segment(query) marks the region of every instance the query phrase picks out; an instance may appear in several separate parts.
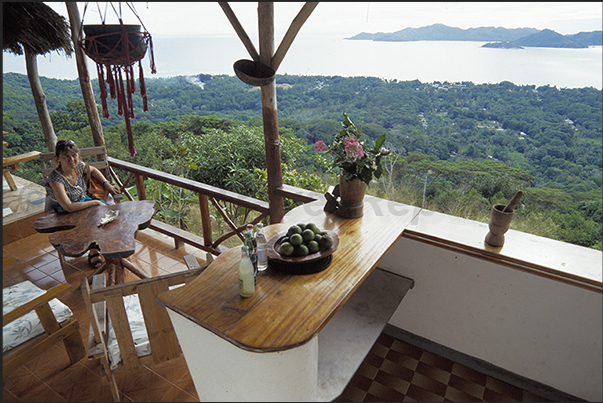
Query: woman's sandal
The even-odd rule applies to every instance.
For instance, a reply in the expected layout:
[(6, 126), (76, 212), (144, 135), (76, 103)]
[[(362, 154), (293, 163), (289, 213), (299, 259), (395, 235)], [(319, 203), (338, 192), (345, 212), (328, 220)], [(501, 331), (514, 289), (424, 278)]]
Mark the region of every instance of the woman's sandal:
[[(105, 261), (100, 252), (96, 252), (94, 253), (90, 253), (88, 257), (88, 261), (91, 266), (96, 269), (97, 269), (102, 266), (102, 265)], [(93, 261), (93, 258), (96, 258), (94, 257), (98, 257), (99, 258)]]

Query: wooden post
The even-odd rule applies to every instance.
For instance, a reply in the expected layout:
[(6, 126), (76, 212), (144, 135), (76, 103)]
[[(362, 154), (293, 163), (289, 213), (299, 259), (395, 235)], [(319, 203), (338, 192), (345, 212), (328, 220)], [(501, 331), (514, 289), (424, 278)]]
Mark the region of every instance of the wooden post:
[(95, 146), (105, 146), (105, 144), (102, 127), (90, 79), (90, 76), (87, 68), (85, 56), (78, 44), (81, 28), (81, 22), (79, 13), (76, 2), (65, 2), (69, 17), (71, 30), (71, 34), (80, 84), (88, 118)]
[(137, 192), (138, 200), (146, 200), (146, 191), (144, 183), (144, 177), (141, 175), (135, 174), (135, 181)]
[(211, 218), (209, 208), (208, 196), (199, 192), (198, 194), (200, 211), (201, 215), (204, 245), (209, 246), (211, 245), (213, 241), (212, 237)]
[(46, 96), (43, 91), (38, 72), (37, 63), (37, 56), (27, 45), (23, 45), (24, 51), (27, 73), (35, 105), (42, 129), (47, 147), (49, 151), (54, 152), (57, 139), (52, 123), (46, 101)]
[[(280, 140), (278, 128), (278, 120), (276, 90), (276, 85), (274, 80), (271, 83), (261, 87), (261, 95), (264, 135), (265, 139), (269, 204), (270, 222), (272, 224), (281, 222), (284, 215), (284, 202), (283, 197), (278, 194), (278, 189), (283, 185), (282, 174), (280, 144)], [(274, 4), (271, 2), (258, 2), (258, 9), (259, 36), (260, 50), (260, 62), (271, 67), (272, 58), (274, 53)]]

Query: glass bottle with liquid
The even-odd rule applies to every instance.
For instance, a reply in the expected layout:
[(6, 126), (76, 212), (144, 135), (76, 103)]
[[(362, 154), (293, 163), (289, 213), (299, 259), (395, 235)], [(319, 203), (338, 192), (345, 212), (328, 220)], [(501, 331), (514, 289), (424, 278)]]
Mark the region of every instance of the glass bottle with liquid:
[(251, 297), (255, 292), (254, 269), (250, 259), (247, 246), (243, 245), (242, 247), (241, 258), (238, 269), (239, 283), (239, 292), (242, 297)]
[(248, 224), (244, 233), (245, 240), (244, 243), (247, 247), (250, 259), (254, 268), (254, 274), (255, 284), (257, 284), (257, 274), (258, 270), (257, 261), (257, 246), (255, 238), (252, 231), (253, 229), (253, 224)]
[(257, 230), (255, 238), (256, 238), (257, 249), (258, 265), (258, 271), (262, 271), (266, 270), (268, 264), (266, 251), (267, 245), (267, 241), (263, 229), (263, 225), (261, 222), (257, 224)]

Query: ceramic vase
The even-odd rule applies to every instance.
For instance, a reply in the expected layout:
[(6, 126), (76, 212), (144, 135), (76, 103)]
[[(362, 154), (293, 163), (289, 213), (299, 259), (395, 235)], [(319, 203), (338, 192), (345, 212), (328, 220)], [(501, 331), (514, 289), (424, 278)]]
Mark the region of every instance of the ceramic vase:
[(336, 212), (337, 215), (343, 218), (357, 218), (363, 216), (363, 208), (364, 204), (363, 201), (367, 186), (364, 182), (359, 179), (355, 179), (351, 181), (347, 181), (340, 175), (339, 192), (340, 199), (338, 208)]

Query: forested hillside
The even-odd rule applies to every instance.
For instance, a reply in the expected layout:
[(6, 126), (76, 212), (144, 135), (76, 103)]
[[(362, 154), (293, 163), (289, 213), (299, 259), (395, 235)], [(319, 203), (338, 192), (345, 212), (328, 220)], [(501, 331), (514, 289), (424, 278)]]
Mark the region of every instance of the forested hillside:
[[(526, 190), (525, 206), (545, 215), (552, 228), (539, 234), (587, 246), (601, 245), (602, 127), (602, 91), (592, 88), (569, 89), (552, 87), (518, 86), (508, 82), (485, 84), (383, 80), (371, 77), (307, 76), (276, 75), (280, 131), (303, 140), (307, 149), (298, 155), (296, 165), (300, 171), (322, 174), (325, 169), (313, 153), (311, 145), (318, 140), (330, 142), (339, 130), (343, 110), (361, 127), (367, 142), (387, 133), (387, 146), (394, 152), (389, 171), (379, 186), (369, 190), (381, 196), (483, 221), (491, 202), (504, 202), (520, 187)], [(142, 112), (142, 102), (139, 96), (134, 97), (136, 119), (133, 119), (136, 145), (141, 148), (150, 134), (171, 133), (171, 140), (178, 141), (181, 133), (191, 133), (191, 115), (211, 117), (212, 125), (222, 121), (225, 127), (237, 123), (261, 127), (261, 104), (259, 88), (248, 86), (233, 76), (199, 75), (194, 77), (146, 78), (150, 112)], [(3, 74), (3, 129), (12, 133), (4, 138), (11, 144), (5, 155), (44, 149), (43, 138), (26, 76), (13, 73)], [(79, 136), (79, 131), (88, 130), (77, 80), (41, 79), (58, 136)], [(123, 119), (117, 115), (115, 102), (109, 101), (111, 118), (102, 120), (106, 131), (123, 131)], [(544, 222), (534, 214), (533, 221), (520, 230), (532, 232)], [(120, 151), (110, 148), (110, 155), (128, 160), (125, 142)], [(467, 209), (469, 205), (486, 212), (483, 217), (474, 217)], [(98, 81), (93, 79), (93, 89), (98, 93)]]

